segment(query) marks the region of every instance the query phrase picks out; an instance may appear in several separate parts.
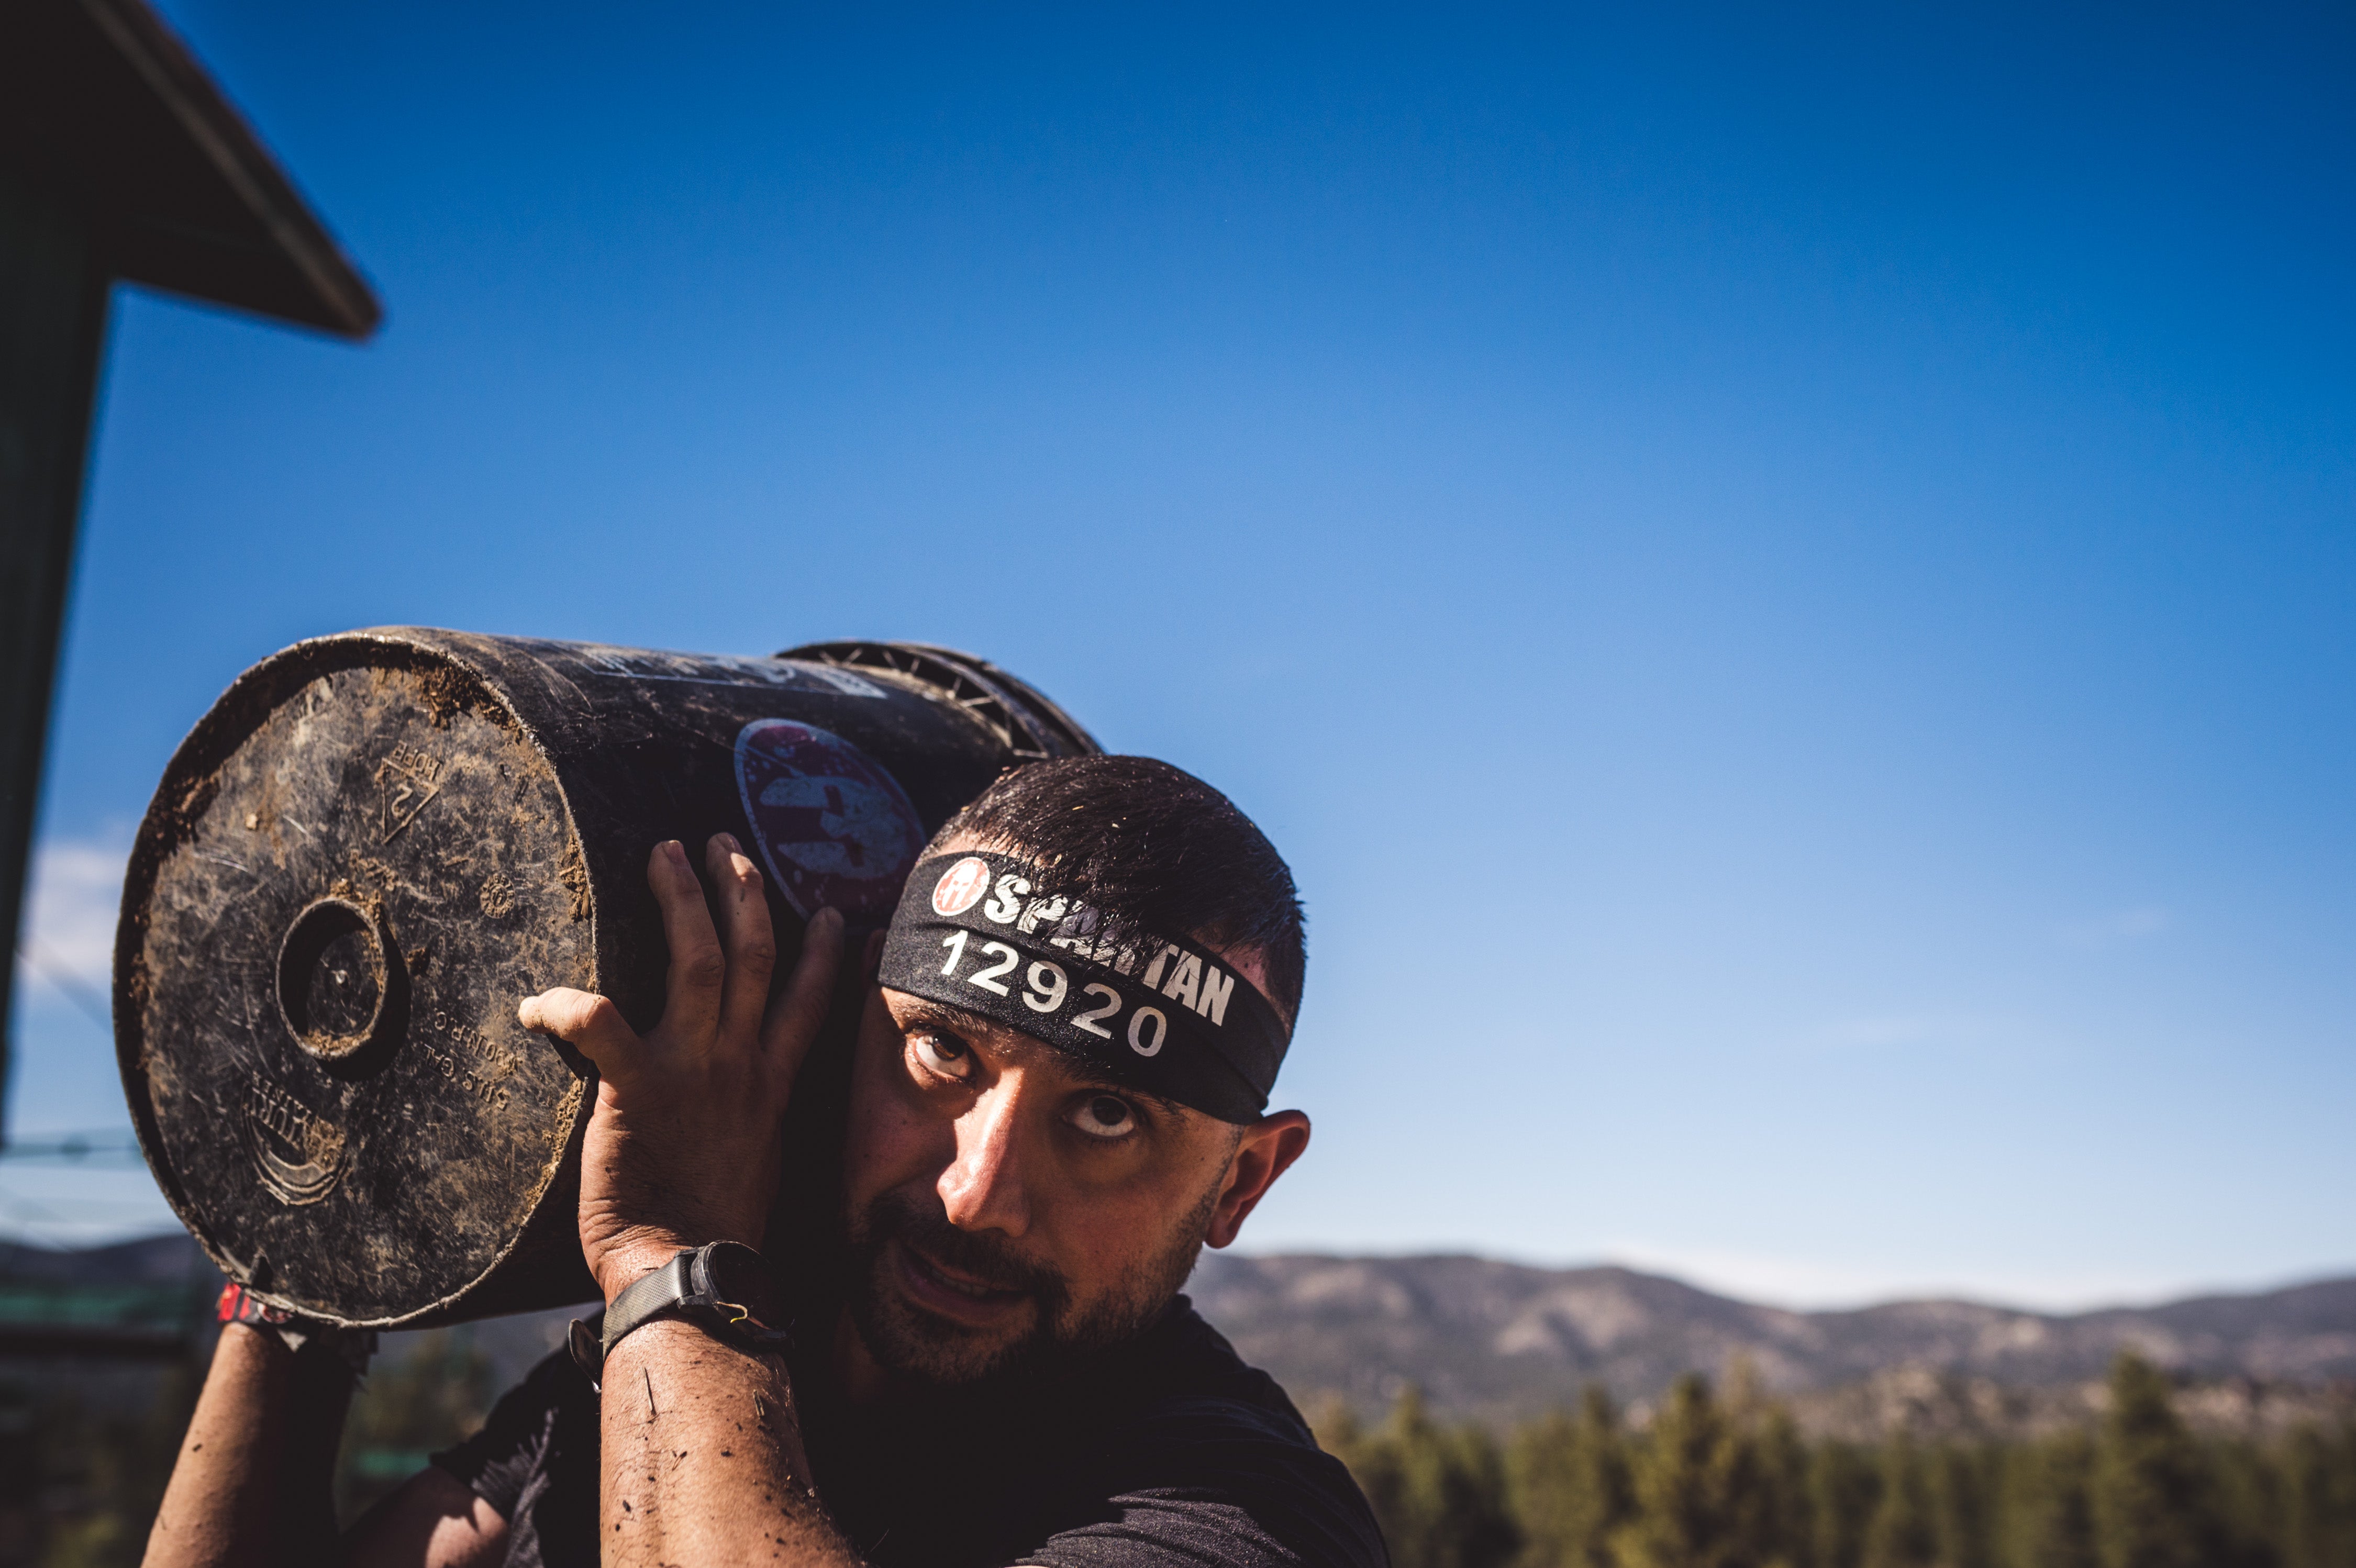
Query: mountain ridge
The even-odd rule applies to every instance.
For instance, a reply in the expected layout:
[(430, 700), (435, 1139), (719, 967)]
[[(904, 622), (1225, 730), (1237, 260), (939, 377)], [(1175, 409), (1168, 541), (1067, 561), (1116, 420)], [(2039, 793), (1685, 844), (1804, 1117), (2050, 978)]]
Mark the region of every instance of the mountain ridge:
[(2008, 1388), (2059, 1389), (2097, 1380), (2121, 1349), (2133, 1349), (2182, 1379), (2316, 1386), (2356, 1379), (2356, 1276), (2243, 1294), (2213, 1294), (2160, 1305), (2053, 1315), (1963, 1300), (1933, 1298), (1812, 1312), (1758, 1305), (1616, 1264), (1552, 1270), (1460, 1253), (1370, 1257), (1290, 1253), (1205, 1257), (1187, 1287), (1200, 1310), (1242, 1353), (1305, 1400), (1338, 1397), (1362, 1409), (1381, 1407), (1411, 1381), (1443, 1412), (1510, 1420), (1569, 1404), (1592, 1381), (1628, 1403), (1654, 1398), (1684, 1370), (1722, 1373), (1742, 1361), (1766, 1392), (1802, 1396), (1859, 1384), (1903, 1369)]
[[(2254, 1428), (2356, 1407), (2356, 1276), (2311, 1281), (2270, 1291), (2210, 1294), (2152, 1305), (2051, 1314), (1960, 1299), (1926, 1298), (1815, 1312), (1756, 1304), (1619, 1264), (1552, 1269), (1456, 1252), (1371, 1256), (1205, 1253), (1185, 1287), (1203, 1316), (1307, 1408), (1340, 1401), (1371, 1416), (1413, 1383), (1440, 1415), (1506, 1423), (1571, 1405), (1590, 1382), (1639, 1410), (1687, 1370), (1725, 1377), (1741, 1365), (1762, 1391), (1785, 1399), (1812, 1429), (1868, 1434), (1900, 1420), (1926, 1430), (1995, 1432), (2083, 1419), (2100, 1406), (2099, 1381), (2119, 1350), (2132, 1348), (2201, 1391), (2193, 1402), (2211, 1426)], [(145, 1287), (108, 1308), (170, 1320), (203, 1310), (219, 1279), (186, 1234), (167, 1234), (97, 1249), (63, 1251), (0, 1241), (0, 1283), (24, 1298), (13, 1310), (40, 1314), (43, 1293), (73, 1286)], [(468, 1325), (460, 1332), (489, 1359), (501, 1387), (561, 1342), (576, 1307)], [(409, 1355), (422, 1335), (387, 1334), (387, 1360)]]

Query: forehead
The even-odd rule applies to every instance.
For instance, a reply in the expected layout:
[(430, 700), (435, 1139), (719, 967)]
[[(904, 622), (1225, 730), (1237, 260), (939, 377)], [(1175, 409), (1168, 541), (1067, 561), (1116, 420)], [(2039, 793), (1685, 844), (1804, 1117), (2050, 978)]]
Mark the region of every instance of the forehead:
[(878, 988), (895, 1023), (903, 1029), (927, 1026), (955, 1035), (990, 1058), (1074, 1089), (1101, 1089), (1149, 1102), (1176, 1116), (1206, 1120), (1205, 1113), (1119, 1080), (1080, 1058), (981, 1015), (887, 987)]

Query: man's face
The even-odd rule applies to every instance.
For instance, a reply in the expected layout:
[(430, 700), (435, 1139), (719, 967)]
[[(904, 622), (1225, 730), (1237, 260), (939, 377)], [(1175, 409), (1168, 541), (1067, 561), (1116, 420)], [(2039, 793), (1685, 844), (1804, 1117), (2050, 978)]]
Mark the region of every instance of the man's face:
[(919, 1382), (953, 1387), (1031, 1369), (1059, 1356), (1118, 1342), (1146, 1326), (1184, 1280), (1215, 1217), (1235, 1205), (1241, 1129), (1200, 1112), (1112, 1086), (1059, 1051), (985, 1019), (895, 991), (873, 989), (862, 1018), (851, 1094), (846, 1160), (847, 1223), (853, 1250), (851, 1315), (869, 1353), (885, 1370)]

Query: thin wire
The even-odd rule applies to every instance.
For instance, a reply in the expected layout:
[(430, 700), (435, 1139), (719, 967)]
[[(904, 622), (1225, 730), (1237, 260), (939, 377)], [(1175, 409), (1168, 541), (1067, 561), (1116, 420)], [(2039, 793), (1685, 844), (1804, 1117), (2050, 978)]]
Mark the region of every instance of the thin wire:
[(111, 1223), (109, 1216), (135, 1219), (151, 1211), (151, 1205), (142, 1199), (75, 1197), (52, 1199), (47, 1202), (29, 1197), (20, 1191), (0, 1187), (0, 1211), (33, 1223), (66, 1225), (103, 1225)]
[(134, 1134), (124, 1130), (106, 1129), (87, 1132), (78, 1131), (33, 1138), (12, 1139), (0, 1147), (0, 1161), (56, 1161), (78, 1165), (110, 1165), (130, 1166), (145, 1161)]
[(19, 944), (18, 957), (46, 982), (65, 995), (110, 1034), (113, 1027), (110, 1006), (99, 993), (71, 975), (50, 966), (32, 944)]

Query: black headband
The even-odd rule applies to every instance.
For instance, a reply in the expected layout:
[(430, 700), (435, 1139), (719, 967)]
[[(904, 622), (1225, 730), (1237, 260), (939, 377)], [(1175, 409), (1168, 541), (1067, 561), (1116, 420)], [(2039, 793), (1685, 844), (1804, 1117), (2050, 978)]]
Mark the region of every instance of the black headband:
[(923, 861), (910, 875), (886, 937), (878, 979), (885, 986), (985, 1017), (1083, 1058), (1113, 1079), (1234, 1122), (1250, 1122), (1264, 1110), (1290, 1037), (1273, 1006), (1254, 986), (1198, 947), (1150, 935), (1140, 924), (1053, 889), (1053, 874), (1023, 860), (988, 851)]

